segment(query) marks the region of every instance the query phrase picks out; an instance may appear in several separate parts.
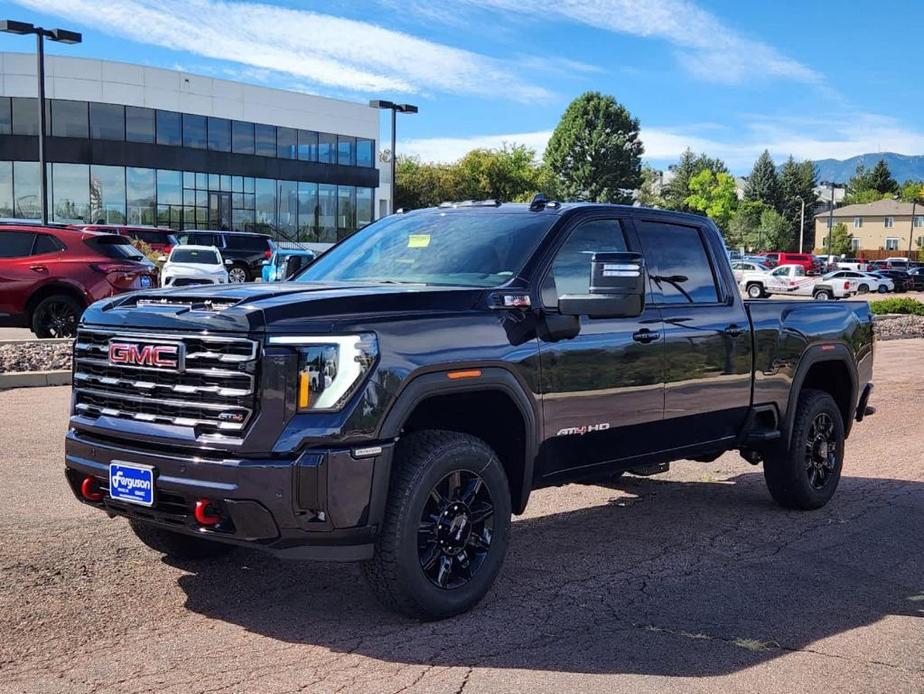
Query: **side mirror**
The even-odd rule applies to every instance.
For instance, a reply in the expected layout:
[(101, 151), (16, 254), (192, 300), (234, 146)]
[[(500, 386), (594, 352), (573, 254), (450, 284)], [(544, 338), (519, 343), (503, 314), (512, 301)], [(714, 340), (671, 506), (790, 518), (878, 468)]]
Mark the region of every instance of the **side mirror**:
[(586, 295), (562, 295), (559, 300), (559, 310), (562, 315), (577, 316), (585, 315), (591, 318), (606, 318), (637, 317), (643, 312), (645, 301), (645, 286), (647, 275), (644, 264), (644, 259), (641, 254), (628, 252), (594, 253), (591, 260), (591, 270), (590, 293)]
[(270, 261), (265, 259), (260, 261), (259, 265), (262, 267), (268, 266), (270, 263)]
[(223, 263), (227, 266), (229, 266), (233, 265), (233, 261), (229, 259), (225, 259)]

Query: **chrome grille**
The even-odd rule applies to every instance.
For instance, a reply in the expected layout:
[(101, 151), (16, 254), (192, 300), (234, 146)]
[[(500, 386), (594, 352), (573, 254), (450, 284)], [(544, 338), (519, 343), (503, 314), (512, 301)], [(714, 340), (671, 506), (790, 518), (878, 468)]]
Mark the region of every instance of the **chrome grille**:
[[(75, 409), (77, 414), (94, 418), (103, 416), (194, 428), (198, 437), (240, 437), (253, 416), (256, 405), (256, 385), (259, 342), (246, 338), (163, 333), (159, 334), (125, 331), (109, 331), (81, 328), (74, 343), (74, 377)], [(144, 343), (159, 342), (182, 343), (185, 349), (185, 368), (179, 371), (150, 366), (139, 366), (110, 363), (108, 357), (110, 340)]]

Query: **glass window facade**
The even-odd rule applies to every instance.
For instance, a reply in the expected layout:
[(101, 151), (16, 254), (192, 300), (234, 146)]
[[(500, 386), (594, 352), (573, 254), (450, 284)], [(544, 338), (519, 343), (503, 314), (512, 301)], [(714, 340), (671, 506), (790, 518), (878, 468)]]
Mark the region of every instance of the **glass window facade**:
[(276, 128), (268, 125), (255, 124), (255, 154), (259, 156), (275, 157), (277, 152), (276, 145)]
[(337, 163), (341, 165), (351, 166), (355, 166), (355, 155), (354, 151), (355, 143), (355, 137), (339, 136), (337, 148)]
[(183, 146), (201, 149), (205, 149), (208, 143), (207, 132), (207, 120), (205, 116), (189, 114), (183, 114), (182, 120), (183, 124)]
[(128, 224), (154, 225), (156, 205), (156, 173), (154, 169), (126, 167), (126, 195)]
[(357, 138), (355, 150), (356, 161), (355, 162), (356, 166), (365, 167), (373, 167), (375, 163), (375, 143), (373, 140)]
[(120, 105), (97, 103), (91, 102), (89, 106), (89, 117), (90, 135), (91, 139), (115, 140), (120, 141), (126, 139), (126, 120), (125, 107)]
[(182, 133), (181, 114), (168, 111), (156, 110), (156, 143), (160, 145), (180, 146), (183, 142)]
[(317, 153), (318, 135), (315, 131), (298, 130), (298, 159), (304, 161), (317, 161)]
[(208, 132), (208, 149), (215, 151), (227, 152), (231, 152), (231, 121), (221, 118), (209, 117), (207, 122)]
[(14, 161), (13, 166), (13, 203), (14, 207), (13, 216), (17, 218), (24, 218), (35, 219), (40, 218), (39, 181), (39, 167), (37, 162), (25, 161)]
[(50, 132), (52, 136), (60, 137), (89, 138), (88, 111), (88, 102), (50, 99), (52, 116)]
[(0, 163), (0, 217), (5, 217), (9, 218), (14, 216), (13, 207), (13, 201), (14, 197), (13, 188), (13, 162), (9, 161), (4, 161)]
[(12, 133), (16, 135), (37, 135), (38, 129), (37, 99), (33, 97), (13, 97), (11, 100), (11, 109)]
[(8, 135), (12, 133), (12, 125), (11, 102), (9, 97), (0, 97), (0, 134)]
[(290, 128), (276, 127), (277, 153), (276, 157), (286, 159), (297, 159), (297, 130)]
[(52, 168), (51, 185), (52, 199), (51, 206), (51, 216), (54, 221), (71, 223), (86, 221), (89, 217), (89, 201), (90, 197), (89, 176), (89, 166), (85, 164), (73, 164), (53, 163)]
[(254, 146), (254, 124), (240, 121), (233, 121), (232, 126), (232, 151), (235, 153), (252, 155), (255, 153)]
[(331, 164), (336, 163), (337, 151), (337, 136), (327, 133), (319, 133), (318, 156), (317, 161), (321, 163), (327, 163)]
[(152, 109), (129, 106), (125, 106), (125, 134), (126, 140), (130, 142), (149, 143), (155, 143), (155, 114)]
[(124, 224), (126, 220), (126, 200), (125, 167), (113, 166), (90, 165), (90, 189), (89, 198), (90, 214), (89, 219), (92, 223), (111, 224)]

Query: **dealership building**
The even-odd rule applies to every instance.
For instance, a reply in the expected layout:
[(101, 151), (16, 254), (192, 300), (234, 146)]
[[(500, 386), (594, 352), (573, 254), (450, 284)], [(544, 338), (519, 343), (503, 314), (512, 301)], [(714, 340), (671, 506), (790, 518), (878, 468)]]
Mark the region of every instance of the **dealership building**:
[[(380, 112), (367, 105), (145, 66), (89, 59), (48, 56), (46, 60), (46, 155), (48, 178), (49, 219), (62, 222), (162, 225), (178, 229), (202, 228), (259, 231), (294, 240), (332, 242), (387, 213), (389, 189), (380, 180), (377, 152)], [(35, 55), (0, 53), (0, 218), (40, 218)]]

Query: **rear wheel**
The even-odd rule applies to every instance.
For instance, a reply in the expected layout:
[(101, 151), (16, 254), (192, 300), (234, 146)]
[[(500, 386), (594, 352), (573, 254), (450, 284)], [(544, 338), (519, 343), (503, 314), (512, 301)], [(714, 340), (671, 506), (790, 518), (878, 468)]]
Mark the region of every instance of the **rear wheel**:
[(878, 290), (877, 288), (878, 293), (887, 293), (888, 290), (886, 285), (879, 285)]
[(858, 293), (863, 294), (868, 293), (869, 291), (869, 285), (865, 284), (860, 284), (858, 287)]
[(70, 296), (61, 294), (48, 297), (39, 302), (32, 314), (31, 330), (39, 338), (62, 338), (75, 336), (78, 322), (83, 311), (83, 307), (77, 300)]
[(231, 283), (244, 283), (250, 281), (249, 273), (245, 267), (238, 265), (233, 265), (228, 272), (228, 281)]
[(505, 472), (495, 453), (481, 439), (462, 433), (431, 430), (411, 434), (399, 443), (389, 495), (390, 500), (372, 560), (363, 564), (363, 573), (376, 597), (387, 607), (419, 619), (440, 619), (467, 611), (483, 598), (495, 580), (505, 556), (511, 525), (510, 493)]
[(752, 283), (747, 285), (746, 291), (749, 298), (754, 299), (762, 298), (764, 294), (763, 286), (757, 283)]
[(216, 541), (199, 538), (166, 530), (153, 525), (133, 520), (129, 520), (131, 529), (142, 542), (149, 547), (169, 557), (182, 560), (193, 560), (217, 558), (225, 555), (234, 550), (234, 546)]
[(813, 293), (813, 297), (815, 300), (824, 301), (830, 300), (834, 299), (833, 294), (830, 290), (826, 289), (817, 290)]
[(845, 431), (842, 415), (834, 400), (828, 393), (812, 389), (804, 389), (799, 398), (789, 446), (785, 448), (780, 444), (773, 447), (764, 457), (764, 474), (769, 491), (776, 502), (783, 507), (804, 510), (816, 509), (825, 505), (833, 495), (838, 485), (843, 465)]

